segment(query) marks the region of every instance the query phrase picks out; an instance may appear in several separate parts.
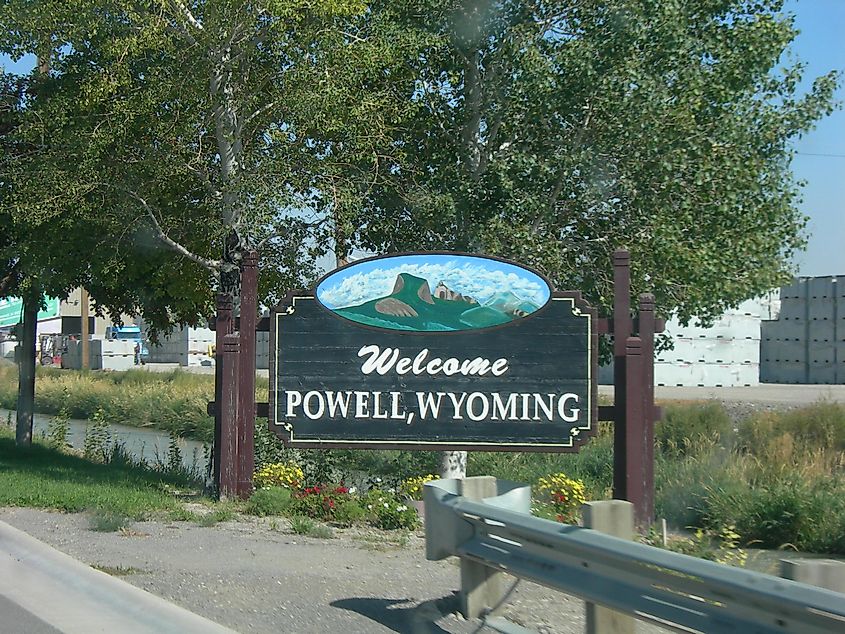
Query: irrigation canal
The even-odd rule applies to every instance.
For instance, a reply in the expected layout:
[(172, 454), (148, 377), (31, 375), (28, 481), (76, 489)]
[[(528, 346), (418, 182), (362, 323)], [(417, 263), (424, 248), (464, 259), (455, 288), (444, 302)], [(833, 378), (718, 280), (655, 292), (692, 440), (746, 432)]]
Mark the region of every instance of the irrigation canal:
[[(139, 460), (143, 459), (152, 464), (160, 463), (166, 464), (171, 437), (165, 432), (154, 429), (112, 424), (109, 427), (112, 441), (124, 445), (129, 454)], [(182, 458), (183, 463), (186, 468), (204, 473), (207, 459), (206, 444), (199, 441), (180, 438), (177, 442)], [(69, 419), (68, 443), (74, 448), (82, 450), (87, 427), (92, 424), (84, 420)], [(49, 422), (53, 416), (41, 414), (34, 414), (33, 436), (46, 436)], [(10, 418), (14, 427), (15, 411), (0, 409), (0, 420), (4, 424)]]

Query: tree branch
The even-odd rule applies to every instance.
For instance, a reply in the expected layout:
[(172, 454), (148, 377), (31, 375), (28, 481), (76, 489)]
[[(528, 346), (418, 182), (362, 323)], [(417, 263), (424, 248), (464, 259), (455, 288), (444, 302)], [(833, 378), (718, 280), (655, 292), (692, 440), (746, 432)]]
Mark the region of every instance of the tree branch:
[(133, 191), (119, 188), (126, 194), (141, 205), (151, 222), (157, 238), (168, 247), (175, 252), (199, 264), (212, 272), (219, 272), (223, 265), (222, 261), (204, 258), (192, 252), (188, 249), (168, 236), (164, 231), (155, 215), (154, 211), (148, 202), (142, 197)]

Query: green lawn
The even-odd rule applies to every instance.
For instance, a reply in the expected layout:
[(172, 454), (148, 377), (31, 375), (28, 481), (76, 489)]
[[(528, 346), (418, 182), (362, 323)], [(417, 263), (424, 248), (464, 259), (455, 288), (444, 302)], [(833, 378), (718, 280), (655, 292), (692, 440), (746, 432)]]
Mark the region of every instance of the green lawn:
[(76, 456), (66, 454), (36, 443), (30, 448), (16, 448), (9, 429), (0, 429), (0, 506), (17, 506), (36, 507), (73, 512), (85, 510), (107, 510), (140, 520), (155, 513), (175, 510), (182, 505), (173, 493), (176, 489), (185, 490), (187, 483), (149, 469), (117, 463), (97, 464)]

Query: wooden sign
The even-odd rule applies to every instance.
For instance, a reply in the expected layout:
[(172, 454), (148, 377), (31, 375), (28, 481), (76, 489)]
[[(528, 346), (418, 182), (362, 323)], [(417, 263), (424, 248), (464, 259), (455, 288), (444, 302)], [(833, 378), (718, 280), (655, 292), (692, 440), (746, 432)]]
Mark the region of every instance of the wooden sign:
[(543, 276), (514, 263), (492, 258), (450, 253), (424, 253), (373, 258), (353, 263), (324, 277), (313, 292), (292, 292), (271, 316), (270, 427), (291, 447), (334, 448), (338, 447), (473, 450), (574, 451), (594, 433), (597, 419), (597, 349), (596, 314), (576, 292), (554, 292)]

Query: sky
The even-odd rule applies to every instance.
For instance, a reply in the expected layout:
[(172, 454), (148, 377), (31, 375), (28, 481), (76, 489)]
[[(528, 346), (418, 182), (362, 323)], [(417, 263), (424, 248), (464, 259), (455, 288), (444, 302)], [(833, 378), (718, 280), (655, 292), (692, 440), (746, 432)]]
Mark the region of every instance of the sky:
[[(796, 178), (806, 182), (799, 208), (809, 218), (807, 250), (797, 255), (794, 263), (798, 274), (808, 276), (845, 275), (845, 111), (840, 107), (829, 117), (819, 122), (816, 128), (793, 144), (797, 153), (792, 164)], [(803, 88), (809, 87), (814, 78), (834, 70), (841, 70), (845, 76), (845, 0), (787, 0), (785, 9), (796, 14), (796, 25), (801, 32), (792, 44), (791, 52), (807, 65)], [(10, 71), (26, 72), (35, 64), (31, 56), (13, 64), (6, 56), (0, 56), (0, 66)], [(841, 105), (845, 100), (845, 86), (840, 86), (836, 99)]]

